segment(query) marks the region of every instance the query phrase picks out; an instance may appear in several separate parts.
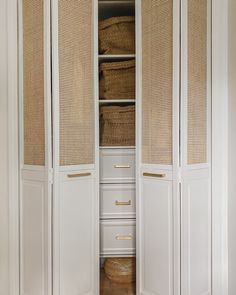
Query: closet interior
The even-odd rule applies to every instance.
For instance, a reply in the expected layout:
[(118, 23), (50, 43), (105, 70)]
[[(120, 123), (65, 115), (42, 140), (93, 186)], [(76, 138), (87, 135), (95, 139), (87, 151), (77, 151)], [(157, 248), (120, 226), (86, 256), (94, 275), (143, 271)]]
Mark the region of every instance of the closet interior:
[(99, 127), (100, 159), (100, 236), (100, 294), (135, 294), (136, 259), (135, 240), (135, 218), (136, 214), (135, 203), (136, 199), (135, 190), (135, 105), (136, 99), (135, 82), (136, 78), (135, 61), (135, 1), (124, 1), (111, 0), (109, 1), (98, 1), (98, 35), (99, 91)]

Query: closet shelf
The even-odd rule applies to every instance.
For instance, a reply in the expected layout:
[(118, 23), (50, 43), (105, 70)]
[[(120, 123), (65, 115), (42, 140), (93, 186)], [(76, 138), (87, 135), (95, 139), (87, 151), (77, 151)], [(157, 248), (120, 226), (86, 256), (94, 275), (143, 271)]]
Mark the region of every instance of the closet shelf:
[(120, 5), (124, 5), (128, 4), (128, 5), (132, 4), (133, 5), (135, 4), (135, 0), (100, 0), (97, 2), (101, 5), (107, 5), (111, 4)]
[(125, 104), (129, 103), (134, 104), (135, 102), (135, 100), (133, 99), (120, 99), (116, 100), (118, 99), (110, 100), (100, 99), (99, 102), (99, 104), (121, 104), (125, 103)]
[(135, 54), (121, 54), (119, 55), (99, 55), (99, 61), (115, 61), (126, 60), (135, 58)]
[(133, 146), (101, 146), (98, 148), (103, 149), (134, 149), (137, 147)]

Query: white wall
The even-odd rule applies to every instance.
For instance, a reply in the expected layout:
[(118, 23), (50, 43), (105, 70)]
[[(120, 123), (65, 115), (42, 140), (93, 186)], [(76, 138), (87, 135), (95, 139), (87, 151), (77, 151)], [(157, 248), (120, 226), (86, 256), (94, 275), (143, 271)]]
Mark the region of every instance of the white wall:
[(229, 295), (236, 295), (236, 0), (229, 0), (229, 195), (228, 206), (229, 242)]
[(17, 220), (18, 218), (17, 207), (11, 204), (17, 205), (18, 195), (18, 175), (17, 124), (18, 126), (17, 117), (17, 25), (17, 0), (0, 0), (0, 90), (0, 295), (18, 295), (18, 261), (17, 257), (18, 251), (18, 242), (17, 244), (18, 228)]
[[(0, 38), (1, 42), (0, 51), (0, 140), (0, 206), (0, 295), (9, 294), (8, 283), (8, 275), (9, 271), (8, 258), (8, 239), (9, 241), (8, 232), (8, 167), (7, 163), (8, 155), (8, 148), (7, 144), (8, 140), (7, 135), (7, 119), (8, 121), (7, 112), (7, 60), (6, 33), (7, 29), (6, 10), (6, 1), (0, 0)], [(3, 39), (6, 42), (2, 42)]]

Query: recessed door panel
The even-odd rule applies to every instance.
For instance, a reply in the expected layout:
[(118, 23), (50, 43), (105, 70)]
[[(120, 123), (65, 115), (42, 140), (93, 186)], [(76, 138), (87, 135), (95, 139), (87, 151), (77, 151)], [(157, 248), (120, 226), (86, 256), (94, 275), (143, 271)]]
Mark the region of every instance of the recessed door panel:
[(58, 22), (59, 84), (59, 98), (60, 150), (60, 165), (64, 166), (86, 164), (94, 164), (95, 124), (93, 85), (94, 87), (93, 76), (93, 47), (93, 0), (58, 0)]
[(147, 178), (144, 177), (142, 185), (141, 202), (142, 204), (140, 220), (141, 224), (141, 259), (141, 278), (142, 282), (141, 287), (142, 294), (149, 294), (168, 295), (173, 294), (173, 234), (172, 236), (173, 228), (173, 209), (172, 181), (160, 181)]
[(94, 215), (95, 217), (93, 195), (94, 197), (94, 176), (83, 176), (82, 171), (76, 178), (70, 178), (70, 174), (66, 174), (65, 179), (61, 181), (60, 185), (59, 202), (60, 206), (59, 210), (59, 227), (60, 233), (58, 249), (59, 249), (59, 263), (60, 273), (59, 277), (60, 293), (62, 295), (93, 294), (94, 264), (95, 259), (94, 254), (94, 249), (96, 242), (94, 239), (95, 234)]
[(44, 166), (45, 162), (45, 124), (44, 117), (45, 119), (44, 107), (44, 66), (44, 0), (22, 0), (22, 22), (23, 28), (22, 37), (23, 62), (23, 66), (22, 70), (23, 74), (23, 125), (24, 145), (23, 143), (24, 164), (29, 165), (39, 165)]
[(188, 115), (187, 126), (187, 131), (188, 141), (187, 146), (188, 150), (188, 154), (187, 158), (188, 164), (193, 164), (206, 163), (207, 161), (207, 105), (207, 101), (209, 85), (206, 84), (209, 80), (208, 73), (208, 16), (208, 0), (190, 0), (188, 3), (188, 17), (187, 15), (188, 23), (187, 33), (188, 39), (188, 86), (187, 117)]
[(195, 295), (211, 295), (211, 205), (210, 182), (210, 177), (204, 177), (207, 173), (205, 170), (200, 176), (198, 171), (195, 176), (192, 177), (183, 181), (182, 215), (182, 275), (183, 281), (182, 289), (184, 295), (192, 294)]
[(142, 55), (141, 59), (142, 65), (142, 142), (142, 163), (155, 164), (172, 165), (172, 132), (173, 82), (173, 0), (143, 0), (141, 5), (142, 15)]

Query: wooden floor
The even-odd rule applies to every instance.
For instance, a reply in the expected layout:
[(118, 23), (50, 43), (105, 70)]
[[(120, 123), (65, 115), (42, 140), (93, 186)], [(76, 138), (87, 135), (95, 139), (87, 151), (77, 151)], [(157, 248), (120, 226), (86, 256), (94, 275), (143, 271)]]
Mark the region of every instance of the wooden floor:
[(134, 295), (136, 294), (135, 287), (135, 281), (134, 283), (126, 284), (120, 284), (112, 282), (106, 277), (103, 270), (101, 270), (100, 283), (100, 295)]

